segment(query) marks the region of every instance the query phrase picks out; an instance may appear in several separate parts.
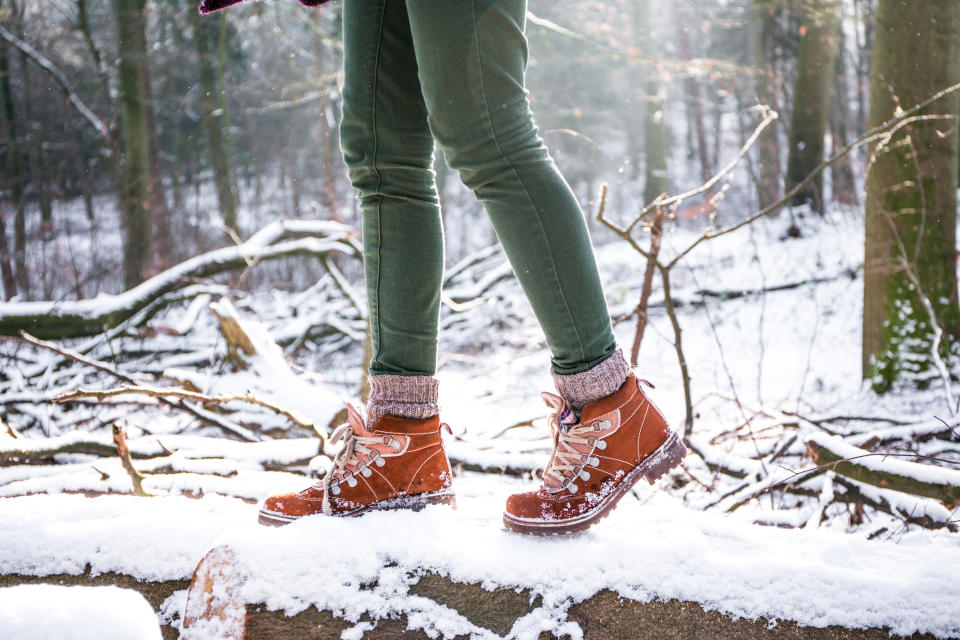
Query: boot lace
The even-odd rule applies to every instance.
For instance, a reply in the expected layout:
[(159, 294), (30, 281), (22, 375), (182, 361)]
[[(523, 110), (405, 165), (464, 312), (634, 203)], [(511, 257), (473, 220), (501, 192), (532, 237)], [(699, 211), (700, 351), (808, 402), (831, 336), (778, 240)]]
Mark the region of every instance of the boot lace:
[[(555, 489), (547, 489), (554, 492), (566, 489), (572, 494), (577, 492), (577, 485), (572, 482), (576, 479), (589, 480), (591, 474), (583, 467), (599, 465), (599, 459), (591, 454), (597, 449), (605, 449), (606, 443), (595, 435), (602, 429), (601, 423), (574, 424), (565, 429), (559, 428), (556, 414), (550, 422), (554, 443), (554, 450), (550, 462), (544, 472), (544, 479), (553, 477), (560, 485)], [(589, 452), (578, 451), (574, 445), (581, 445), (589, 447)]]
[[(325, 515), (331, 515), (330, 496), (340, 494), (339, 485), (345, 481), (351, 488), (358, 483), (355, 477), (358, 474), (368, 478), (371, 474), (370, 465), (384, 466), (384, 459), (380, 452), (370, 446), (377, 444), (385, 444), (394, 448), (399, 448), (400, 442), (389, 436), (360, 436), (355, 433), (351, 425), (347, 423), (340, 426), (332, 434), (328, 443), (335, 444), (342, 440), (343, 446), (334, 458), (332, 466), (319, 485), (323, 491), (322, 510)], [(359, 455), (367, 456), (365, 461)], [(336, 478), (342, 474), (341, 478)]]

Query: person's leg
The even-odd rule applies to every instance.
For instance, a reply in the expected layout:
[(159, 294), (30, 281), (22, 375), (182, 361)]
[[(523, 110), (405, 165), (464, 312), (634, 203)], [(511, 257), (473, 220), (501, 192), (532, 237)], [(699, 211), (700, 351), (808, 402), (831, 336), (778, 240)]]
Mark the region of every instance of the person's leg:
[(455, 504), (451, 471), (443, 447), (437, 407), (436, 351), (443, 250), (440, 216), (431, 165), (434, 144), (426, 122), (426, 111), (420, 91), (405, 4), (402, 0), (348, 0), (343, 5), (345, 77), (341, 146), (362, 205), (364, 257), (374, 354), (370, 370), (371, 394), (366, 421), (353, 407), (348, 407), (348, 423), (336, 431), (330, 441), (345, 440), (322, 481), (299, 492), (267, 497), (260, 511), (259, 522), (278, 526), (314, 514), (353, 516), (380, 509), (420, 508), (427, 504)]
[(351, 180), (361, 202), (363, 217), (363, 247), (373, 353), (370, 369), (372, 389), (367, 419), (372, 423), (383, 414), (422, 419), (437, 414), (437, 386), (435, 378), (438, 323), (443, 264), (443, 232), (432, 167), (434, 144), (421, 91), (405, 2), (396, 0), (351, 0), (343, 6), (345, 74), (341, 144)]
[(576, 198), (549, 155), (534, 124), (524, 84), (527, 51), (524, 33), (525, 0), (406, 0), (430, 127), (451, 165), (482, 201), (547, 338), (558, 387), (572, 405), (614, 392), (627, 377), (628, 367), (616, 345), (584, 217)]
[(544, 147), (532, 119), (523, 80), (527, 51), (523, 33), (526, 0), (406, 0), (430, 127), (451, 164), (483, 202), (546, 335), (552, 354), (554, 378), (561, 396), (546, 396), (555, 413), (551, 420), (556, 445), (539, 490), (510, 496), (504, 514), (505, 527), (523, 533), (564, 533), (582, 530), (600, 520), (639, 479), (655, 480), (681, 461), (686, 451), (661, 414), (647, 398), (616, 345), (582, 211)]

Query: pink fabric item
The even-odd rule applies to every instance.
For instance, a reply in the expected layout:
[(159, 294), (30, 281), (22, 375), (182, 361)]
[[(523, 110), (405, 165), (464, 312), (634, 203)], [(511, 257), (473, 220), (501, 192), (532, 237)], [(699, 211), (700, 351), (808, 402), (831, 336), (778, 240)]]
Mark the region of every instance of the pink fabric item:
[[(199, 7), (199, 12), (204, 15), (215, 12), (240, 3), (245, 0), (201, 0)], [(299, 0), (302, 5), (310, 7), (318, 6), (330, 0)]]

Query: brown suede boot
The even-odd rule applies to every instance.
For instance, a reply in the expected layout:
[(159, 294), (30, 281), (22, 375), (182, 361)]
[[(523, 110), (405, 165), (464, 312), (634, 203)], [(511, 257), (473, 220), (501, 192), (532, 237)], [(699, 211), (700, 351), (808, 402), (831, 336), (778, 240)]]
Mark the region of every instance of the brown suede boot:
[(334, 459), (333, 466), (321, 482), (297, 493), (269, 497), (260, 509), (259, 524), (279, 526), (308, 515), (358, 516), (372, 510), (410, 509), (419, 510), (429, 504), (455, 504), (455, 495), (451, 488), (452, 475), (440, 435), (441, 424), (437, 416), (418, 420), (385, 415), (378, 417), (372, 429), (367, 430), (361, 415), (348, 404), (348, 423), (336, 430), (329, 441), (331, 445), (342, 439), (343, 447)]
[(563, 399), (551, 393), (543, 393), (544, 400), (555, 412), (550, 421), (554, 437), (554, 451), (543, 475), (543, 485), (540, 490), (509, 496), (503, 518), (506, 529), (525, 534), (566, 534), (586, 529), (607, 515), (630, 488), (643, 477), (651, 483), (679, 464), (686, 454), (686, 449), (677, 435), (669, 429), (662, 414), (644, 394), (635, 375), (631, 372), (621, 388), (613, 394), (584, 406), (578, 423), (561, 425), (558, 417), (564, 409)]

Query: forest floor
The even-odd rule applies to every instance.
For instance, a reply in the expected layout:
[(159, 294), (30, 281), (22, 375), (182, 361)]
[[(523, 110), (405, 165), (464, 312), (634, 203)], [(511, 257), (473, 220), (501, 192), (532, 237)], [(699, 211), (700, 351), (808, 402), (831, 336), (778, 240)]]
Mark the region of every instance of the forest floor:
[[(311, 610), (332, 612), (343, 621), (335, 637), (358, 638), (397, 619), (431, 637), (537, 637), (544, 632), (573, 637), (604, 637), (587, 604), (612, 593), (633, 602), (694, 603), (729, 620), (765, 620), (757, 632), (807, 628), (883, 629), (898, 636), (960, 637), (960, 610), (956, 606), (960, 544), (950, 500), (903, 492), (814, 466), (809, 446), (836, 442), (887, 455), (912, 455), (906, 474), (937, 486), (950, 486), (960, 460), (955, 423), (935, 373), (925, 391), (906, 386), (879, 397), (860, 382), (860, 331), (862, 300), (862, 225), (854, 214), (836, 211), (825, 219), (801, 221), (802, 238), (784, 239), (787, 219), (766, 220), (699, 246), (674, 270), (673, 281), (696, 418), (688, 438), (698, 452), (654, 487), (638, 486), (612, 515), (585, 533), (562, 539), (529, 539), (506, 532), (499, 521), (506, 495), (533, 487), (551, 448), (540, 391), (552, 389), (543, 337), (515, 279), (502, 277), (505, 257), (495, 249), (479, 255), (448, 282), (448, 294), (469, 304), (444, 306), (440, 349), (441, 416), (454, 430), (446, 442), (455, 470), (459, 509), (432, 507), (420, 513), (376, 513), (354, 520), (311, 518), (277, 530), (257, 526), (255, 502), (272, 493), (301, 488), (330, 464), (318, 451), (321, 437), (345, 401), (358, 402), (362, 340), (354, 328), (362, 318), (327, 275), (308, 291), (225, 292), (246, 324), (281, 346), (252, 358), (244, 371), (232, 371), (217, 320), (206, 307), (223, 292), (212, 289), (161, 311), (144, 327), (129, 327), (108, 340), (80, 339), (66, 344), (152, 385), (188, 385), (207, 394), (251, 392), (309, 416), (315, 431), (261, 407), (231, 401), (215, 407), (217, 418), (248, 430), (251, 441), (144, 394), (63, 405), (49, 402), (59, 392), (117, 387), (116, 377), (43, 350), (0, 342), (6, 377), (0, 388), (9, 435), (0, 435), (0, 586), (70, 576), (117, 576), (166, 587), (162, 597), (148, 597), (170, 634), (179, 626), (187, 579), (206, 549), (226, 544), (236, 552), (246, 603), (293, 616)], [(657, 385), (652, 397), (679, 430), (686, 408), (671, 324), (663, 308), (662, 289), (655, 285), (637, 372)], [(636, 303), (644, 262), (628, 246), (597, 233), (599, 262), (614, 317), (626, 315)], [(113, 423), (122, 423), (149, 498), (134, 497), (120, 459), (108, 453)], [(699, 235), (692, 228), (670, 228), (663, 249), (675, 252)], [(477, 585), (506, 599), (486, 601), (480, 592), (458, 592), (453, 584)], [(619, 342), (630, 349), (634, 320), (616, 324)], [(489, 615), (470, 608), (472, 599), (506, 615)], [(867, 464), (874, 472), (886, 457)]]

